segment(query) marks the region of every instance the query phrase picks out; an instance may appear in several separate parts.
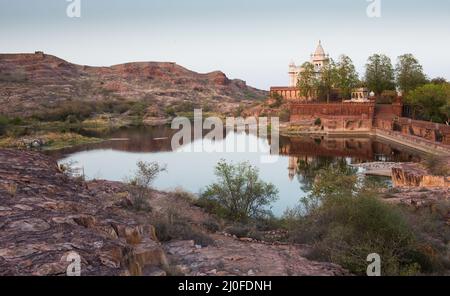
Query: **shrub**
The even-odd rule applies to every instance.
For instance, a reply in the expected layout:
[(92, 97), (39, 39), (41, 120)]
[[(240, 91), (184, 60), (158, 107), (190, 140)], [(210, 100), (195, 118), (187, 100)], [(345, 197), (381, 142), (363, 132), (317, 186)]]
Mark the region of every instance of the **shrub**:
[(283, 98), (280, 94), (276, 93), (272, 93), (271, 96), (271, 98), (274, 102), (268, 107), (272, 108), (276, 108), (280, 107), (283, 103)]
[(0, 135), (3, 135), (6, 131), (6, 129), (9, 123), (9, 119), (6, 116), (0, 115)]
[(214, 233), (219, 231), (220, 230), (220, 226), (216, 221), (212, 219), (209, 219), (204, 222), (203, 221), (203, 226), (209, 231)]
[(147, 108), (148, 108), (148, 104), (144, 102), (140, 101), (133, 104), (130, 109), (130, 115), (138, 116), (142, 116), (145, 115)]
[(153, 162), (147, 163), (140, 160), (137, 164), (138, 168), (134, 176), (128, 183), (129, 191), (131, 195), (133, 208), (138, 211), (142, 211), (151, 210), (147, 200), (149, 196), (151, 188), (151, 185), (159, 173), (164, 171), (167, 169), (161, 166), (157, 163)]
[(243, 225), (234, 225), (230, 227), (229, 227), (225, 230), (227, 233), (235, 236), (239, 238), (248, 237), (249, 233), (251, 232), (251, 228), (247, 226)]
[(342, 172), (332, 167), (328, 169), (320, 171), (313, 186), (312, 194), (304, 201), (301, 213), (294, 211), (285, 216), (291, 231), (291, 240), (297, 243), (308, 243), (313, 244), (315, 250), (309, 255), (315, 259), (331, 261), (339, 264), (353, 273), (360, 275), (365, 275), (367, 266), (366, 258), (370, 253), (378, 253), (382, 259), (382, 275), (397, 275), (416, 274), (425, 270), (429, 264), (427, 254), (420, 249), (414, 232), (403, 212), (396, 206), (389, 205), (381, 200), (376, 192), (370, 190), (359, 184), (357, 178), (347, 172)]
[(185, 200), (186, 201), (190, 203), (195, 203), (196, 199), (197, 199), (195, 195), (189, 192), (184, 190), (181, 188), (176, 188), (172, 193), (171, 191), (171, 195), (177, 199)]
[(282, 109), (279, 113), (278, 115), (281, 122), (289, 122), (290, 120), (290, 110), (288, 109)]
[(174, 108), (172, 107), (166, 107), (165, 109), (165, 113), (169, 116), (176, 116), (176, 112)]
[(208, 186), (206, 190), (202, 195), (202, 199), (212, 201), (218, 204), (213, 206), (225, 210), (227, 217), (235, 221), (244, 221), (250, 218), (258, 218), (266, 216), (271, 212), (266, 208), (277, 199), (278, 191), (273, 184), (264, 182), (259, 179), (257, 168), (253, 167), (247, 162), (240, 163), (236, 165), (228, 164), (223, 160), (216, 165), (215, 174), (218, 178), (218, 182)]
[(205, 247), (214, 244), (214, 240), (207, 235), (199, 231), (194, 229), (188, 222), (181, 218), (177, 215), (172, 215), (169, 217), (163, 217), (152, 221), (156, 230), (156, 235), (160, 241), (165, 242), (177, 239), (180, 240), (192, 240), (198, 245)]
[(433, 155), (429, 155), (431, 156), (427, 156), (424, 160), (423, 163), (428, 170), (434, 175), (439, 176), (446, 176), (450, 175), (450, 167), (448, 158), (440, 156)]
[(322, 124), (322, 122), (320, 118), (317, 118), (314, 123), (314, 125), (319, 126), (323, 125)]

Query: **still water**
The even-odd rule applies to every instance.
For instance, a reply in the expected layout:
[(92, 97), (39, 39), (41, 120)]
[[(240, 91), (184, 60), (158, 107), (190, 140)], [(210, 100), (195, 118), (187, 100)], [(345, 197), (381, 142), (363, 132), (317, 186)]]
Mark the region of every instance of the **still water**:
[[(262, 152), (243, 152), (227, 153), (223, 152), (207, 153), (186, 152), (189, 148), (187, 144), (175, 152), (171, 150), (171, 136), (176, 132), (167, 127), (141, 128), (123, 129), (103, 136), (111, 140), (96, 144), (82, 146), (52, 153), (63, 163), (73, 162), (84, 168), (84, 173), (87, 179), (103, 179), (115, 181), (123, 181), (134, 174), (137, 161), (157, 162), (167, 166), (167, 172), (161, 173), (154, 183), (154, 187), (161, 190), (171, 190), (179, 187), (194, 193), (199, 193), (208, 185), (215, 181), (214, 167), (222, 159), (235, 163), (243, 161), (247, 161), (259, 169), (261, 179), (274, 184), (279, 189), (279, 199), (272, 206), (273, 213), (277, 216), (281, 216), (287, 208), (296, 206), (300, 198), (308, 194), (309, 187), (314, 178), (314, 173), (318, 168), (323, 167), (332, 162), (340, 161), (349, 164), (376, 161), (394, 161), (403, 162), (421, 160), (418, 152), (367, 137), (341, 138), (331, 138), (318, 136), (310, 137), (280, 137), (280, 155), (274, 163), (261, 163)], [(233, 141), (243, 140), (252, 145), (256, 143), (269, 150), (269, 140), (244, 133), (230, 133), (225, 135), (223, 141), (215, 143), (205, 139), (200, 139), (188, 145), (194, 146), (201, 144), (206, 147), (226, 145), (227, 141)]]

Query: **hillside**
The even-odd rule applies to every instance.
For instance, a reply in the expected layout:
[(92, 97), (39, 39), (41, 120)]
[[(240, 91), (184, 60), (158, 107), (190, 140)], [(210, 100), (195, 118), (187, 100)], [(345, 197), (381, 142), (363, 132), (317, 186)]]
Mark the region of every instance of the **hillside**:
[(57, 57), (37, 52), (33, 54), (0, 54), (0, 113), (7, 114), (11, 116), (30, 116), (61, 105), (68, 101), (99, 102), (105, 101), (118, 102), (145, 102), (156, 116), (160, 116), (167, 109), (188, 102), (197, 107), (209, 108), (213, 111), (230, 112), (241, 104), (251, 104), (254, 100), (263, 99), (267, 96), (267, 92), (250, 87), (242, 80), (231, 80), (223, 73), (218, 71), (205, 74), (196, 73), (174, 63), (162, 62), (143, 62), (122, 64), (109, 67), (97, 67), (83, 66), (70, 63)]

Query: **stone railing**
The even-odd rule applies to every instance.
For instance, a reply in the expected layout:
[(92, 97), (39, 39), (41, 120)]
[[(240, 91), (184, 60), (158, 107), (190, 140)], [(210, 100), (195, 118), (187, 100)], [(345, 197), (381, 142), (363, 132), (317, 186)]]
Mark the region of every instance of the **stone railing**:
[(313, 116), (317, 117), (324, 116), (363, 116), (369, 118), (373, 118), (375, 110), (375, 104), (371, 102), (367, 103), (303, 103), (291, 103), (291, 115), (304, 116)]
[(416, 138), (421, 138), (429, 141), (433, 143), (437, 143), (445, 145), (450, 145), (450, 126), (429, 122), (413, 120), (405, 117), (391, 120), (387, 119), (375, 119), (374, 125), (379, 129), (386, 131), (393, 131), (397, 132), (402, 135), (407, 136), (412, 136)]
[(450, 154), (450, 146), (428, 140), (427, 139), (411, 135), (405, 135), (400, 132), (375, 128), (376, 135), (387, 139), (393, 141), (406, 145), (407, 145), (420, 150), (430, 152), (439, 152), (447, 154)]

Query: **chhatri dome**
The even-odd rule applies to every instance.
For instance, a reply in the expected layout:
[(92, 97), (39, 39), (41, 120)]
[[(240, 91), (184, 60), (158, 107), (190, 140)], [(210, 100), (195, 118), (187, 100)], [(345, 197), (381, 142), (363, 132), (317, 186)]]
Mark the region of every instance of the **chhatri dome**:
[(314, 58), (324, 58), (326, 57), (325, 52), (323, 48), (320, 40), (319, 39), (319, 43), (314, 54), (313, 55)]
[[(318, 46), (313, 54), (311, 54), (311, 58), (310, 63), (314, 65), (314, 68), (317, 75), (320, 75), (323, 67), (329, 63), (329, 55), (325, 53), (325, 51), (320, 40), (319, 41)], [(299, 76), (303, 70), (301, 66), (297, 66), (292, 61), (289, 65), (289, 87), (296, 87), (298, 80)]]

